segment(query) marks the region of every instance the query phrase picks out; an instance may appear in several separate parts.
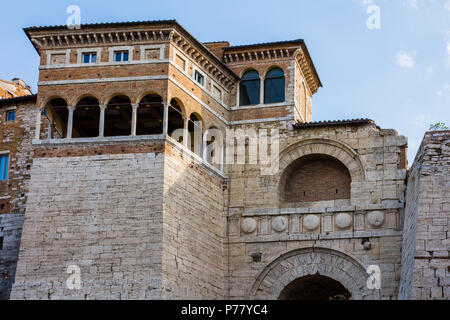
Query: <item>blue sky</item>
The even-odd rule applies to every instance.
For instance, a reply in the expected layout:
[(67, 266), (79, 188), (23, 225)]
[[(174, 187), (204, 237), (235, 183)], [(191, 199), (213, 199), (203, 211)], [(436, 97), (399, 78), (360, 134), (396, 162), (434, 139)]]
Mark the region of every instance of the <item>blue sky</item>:
[[(82, 23), (175, 19), (201, 41), (227, 40), (233, 45), (304, 38), (324, 86), (313, 98), (313, 121), (358, 118), (372, 118), (381, 128), (393, 128), (409, 138), (409, 161), (412, 162), (424, 133), (431, 123), (444, 122), (450, 125), (450, 0), (279, 0), (275, 1), (255, 0), (230, 0), (226, 1), (204, 0), (148, 0), (108, 1), (98, 0), (68, 1), (41, 0), (37, 1), (10, 1), (2, 3), (2, 15), (0, 22), (2, 33), (2, 49), (0, 53), (0, 78), (9, 80), (16, 76), (22, 78), (36, 90), (39, 58), (23, 32), (22, 27), (66, 24), (67, 17), (66, 8), (74, 4), (80, 6)], [(366, 11), (371, 4), (380, 7), (381, 21), (380, 29), (371, 30), (365, 25), (370, 15)]]

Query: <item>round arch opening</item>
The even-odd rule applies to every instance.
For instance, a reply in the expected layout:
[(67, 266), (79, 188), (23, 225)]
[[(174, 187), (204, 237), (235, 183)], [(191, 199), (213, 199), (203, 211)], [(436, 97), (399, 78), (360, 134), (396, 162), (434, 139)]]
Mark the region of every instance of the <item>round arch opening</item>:
[(309, 275), (296, 279), (283, 289), (278, 299), (281, 300), (304, 300), (315, 301), (338, 300), (351, 300), (351, 293), (339, 282), (329, 277), (318, 274), (314, 275)]

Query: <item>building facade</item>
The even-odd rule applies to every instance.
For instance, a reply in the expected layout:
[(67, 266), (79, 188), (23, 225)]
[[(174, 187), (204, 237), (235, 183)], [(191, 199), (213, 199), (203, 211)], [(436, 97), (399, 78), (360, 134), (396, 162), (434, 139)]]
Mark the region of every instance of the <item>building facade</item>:
[[(439, 217), (431, 221), (413, 210), (421, 203), (407, 191), (407, 139), (393, 130), (382, 129), (369, 119), (322, 122), (312, 122), (312, 98), (322, 84), (303, 40), (235, 46), (226, 42), (200, 43), (174, 20), (83, 25), (80, 30), (63, 27), (33, 27), (24, 30), (40, 55), (38, 93), (29, 112), (32, 138), (28, 138), (32, 167), (26, 186), (26, 211), (11, 299), (371, 299), (448, 298), (448, 183), (442, 181), (445, 190), (440, 199)], [(430, 263), (420, 260), (421, 229), (430, 224), (438, 229), (439, 250), (429, 247)], [(433, 158), (427, 159), (439, 168), (432, 172), (448, 177), (448, 163)], [(434, 273), (429, 283), (417, 282), (418, 272)], [(448, 143), (448, 137), (442, 139), (443, 151)], [(414, 199), (407, 203), (405, 194)]]

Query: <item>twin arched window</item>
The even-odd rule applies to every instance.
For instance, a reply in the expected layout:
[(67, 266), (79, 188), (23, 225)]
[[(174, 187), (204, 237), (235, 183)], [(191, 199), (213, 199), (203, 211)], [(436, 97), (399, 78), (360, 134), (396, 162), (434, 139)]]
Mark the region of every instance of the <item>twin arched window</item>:
[[(284, 102), (285, 100), (285, 78), (283, 70), (280, 68), (273, 68), (268, 72), (264, 81), (264, 104)], [(259, 75), (256, 70), (250, 70), (245, 72), (240, 83), (240, 106), (256, 105), (260, 104), (261, 83)]]

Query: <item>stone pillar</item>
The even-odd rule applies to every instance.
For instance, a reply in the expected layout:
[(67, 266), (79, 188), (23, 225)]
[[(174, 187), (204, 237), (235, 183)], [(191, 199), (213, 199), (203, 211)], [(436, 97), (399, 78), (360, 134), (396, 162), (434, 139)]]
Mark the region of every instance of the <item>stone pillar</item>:
[(70, 139), (72, 138), (73, 120), (73, 116), (75, 109), (75, 107), (67, 107), (68, 109), (68, 117), (67, 132), (66, 139)]
[(100, 111), (99, 128), (99, 137), (104, 137), (104, 130), (105, 118), (105, 114), (106, 106), (103, 105), (98, 107), (100, 107)]
[(223, 173), (224, 171), (225, 152), (225, 145), (223, 142), (222, 145), (220, 149), (220, 162), (219, 167), (221, 172)]
[(47, 139), (50, 140), (52, 139), (52, 133), (53, 121), (52, 123), (49, 119), (48, 122), (48, 126)]
[(189, 130), (188, 132), (189, 124), (189, 120), (186, 116), (186, 118), (184, 118), (183, 138), (183, 144), (186, 149), (189, 149), (188, 140), (189, 142)]
[(169, 105), (168, 103), (164, 103), (164, 109), (163, 126), (163, 134), (166, 135), (168, 134), (168, 129)]
[(37, 108), (36, 120), (35, 139), (38, 140), (40, 139), (41, 125), (41, 120), (42, 110), (40, 107), (38, 110)]
[(264, 104), (264, 96), (265, 92), (264, 79), (263, 77), (260, 77), (260, 104)]
[(132, 107), (132, 117), (131, 132), (131, 136), (136, 136), (137, 118), (137, 112), (138, 104), (133, 104)]

